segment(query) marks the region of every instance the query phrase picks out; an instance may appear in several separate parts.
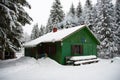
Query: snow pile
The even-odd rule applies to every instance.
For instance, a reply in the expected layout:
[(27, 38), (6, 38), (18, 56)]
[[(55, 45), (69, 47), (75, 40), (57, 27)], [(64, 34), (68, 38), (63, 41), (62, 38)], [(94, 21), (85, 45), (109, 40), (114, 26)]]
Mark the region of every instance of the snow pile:
[(38, 59), (38, 61), (41, 67), (42, 66), (48, 66), (51, 67), (49, 66), (53, 67), (53, 65), (56, 66), (60, 66), (60, 64), (53, 60), (47, 57), (48, 58), (44, 58)]
[(112, 63), (111, 64), (111, 59), (109, 60), (100, 59), (100, 61), (98, 63), (85, 65), (77, 66), (64, 66), (59, 64), (53, 60), (49, 58), (43, 58), (36, 60), (33, 58), (27, 57), (23, 57), (16, 60), (2, 61), (0, 61), (0, 80), (32, 80), (120, 80), (120, 75), (119, 77), (120, 71), (120, 58), (114, 58)]
[(21, 51), (17, 52), (16, 53), (16, 57), (19, 58), (23, 57), (25, 52), (24, 53), (24, 48), (22, 48)]
[(116, 57), (112, 59), (113, 63), (117, 63), (120, 64), (120, 57)]
[(27, 69), (29, 69), (34, 67), (38, 65), (37, 62), (34, 58), (26, 57), (22, 57), (20, 58), (16, 60), (17, 59), (3, 61), (0, 61), (0, 73), (3, 73), (1, 74), (0, 75), (4, 75), (12, 73), (17, 72), (21, 70), (29, 68)]
[(7, 61), (8, 60), (4, 61), (1, 61), (0, 64), (0, 69), (3, 68), (17, 67), (22, 65), (26, 66), (25, 65), (29, 66), (27, 65), (32, 65), (37, 63), (37, 62), (34, 58), (26, 57), (22, 57), (16, 60), (15, 59)]

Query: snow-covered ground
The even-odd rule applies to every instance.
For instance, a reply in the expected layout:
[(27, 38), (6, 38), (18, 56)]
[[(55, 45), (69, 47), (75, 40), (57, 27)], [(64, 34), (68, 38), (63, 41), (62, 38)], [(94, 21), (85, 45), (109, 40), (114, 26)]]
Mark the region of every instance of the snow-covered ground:
[(86, 65), (76, 66), (64, 66), (59, 64), (53, 60), (49, 58), (42, 58), (38, 60), (33, 59), (35, 58), (25, 57), (21, 57), (21, 58), (9, 60), (0, 61), (0, 80), (120, 80), (120, 58), (117, 58), (119, 57), (113, 59), (113, 63), (111, 63), (111, 60), (107, 60), (99, 59), (101, 60), (97, 63), (90, 64)]

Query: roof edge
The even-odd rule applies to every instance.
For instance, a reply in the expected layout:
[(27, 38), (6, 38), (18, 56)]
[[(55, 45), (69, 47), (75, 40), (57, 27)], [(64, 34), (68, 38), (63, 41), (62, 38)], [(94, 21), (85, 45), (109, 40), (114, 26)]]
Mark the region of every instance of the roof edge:
[(100, 46), (101, 42), (95, 35), (88, 27), (87, 25), (86, 27), (91, 33), (97, 41), (99, 44)]
[(99, 39), (97, 39), (97, 38), (93, 32), (89, 29), (87, 25), (81, 25), (84, 27), (80, 28), (74, 32), (68, 35), (62, 39), (62, 41), (71, 35), (80, 30), (86, 27), (90, 32), (96, 40), (100, 46), (101, 43)]
[[(85, 25), (80, 25), (83, 26), (72, 33), (68, 35), (61, 40), (62, 41), (71, 35), (85, 27), (87, 26)], [(77, 27), (77, 26), (76, 25), (76, 27)]]

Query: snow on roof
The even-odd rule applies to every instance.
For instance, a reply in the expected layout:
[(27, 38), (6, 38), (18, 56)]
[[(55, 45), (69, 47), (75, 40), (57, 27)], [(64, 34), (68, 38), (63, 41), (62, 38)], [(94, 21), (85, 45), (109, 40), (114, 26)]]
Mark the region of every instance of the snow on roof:
[[(42, 43), (49, 42), (53, 42), (62, 41), (63, 39), (71, 34), (76, 31), (84, 27), (86, 27), (85, 25), (80, 25), (82, 26), (78, 26), (66, 29), (59, 30), (56, 32), (51, 32), (44, 35), (36, 39), (31, 41), (24, 44), (25, 47), (34, 47), (39, 44)], [(87, 26), (88, 29), (93, 35), (98, 42), (100, 43), (100, 42), (93, 33), (94, 32), (90, 31), (90, 30)]]
[(59, 30), (56, 32), (51, 32), (44, 35), (36, 39), (26, 43), (25, 44), (24, 46), (27, 47), (33, 47), (41, 43), (48, 42), (53, 42), (62, 41), (62, 39), (76, 31), (84, 27), (85, 27), (85, 25), (81, 25), (81, 26), (74, 27), (66, 29)]

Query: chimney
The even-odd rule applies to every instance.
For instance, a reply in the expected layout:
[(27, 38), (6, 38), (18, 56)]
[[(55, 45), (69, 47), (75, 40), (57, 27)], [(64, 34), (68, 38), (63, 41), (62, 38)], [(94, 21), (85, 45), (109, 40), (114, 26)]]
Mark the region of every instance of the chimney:
[(57, 28), (55, 26), (53, 29), (53, 32), (57, 32)]

